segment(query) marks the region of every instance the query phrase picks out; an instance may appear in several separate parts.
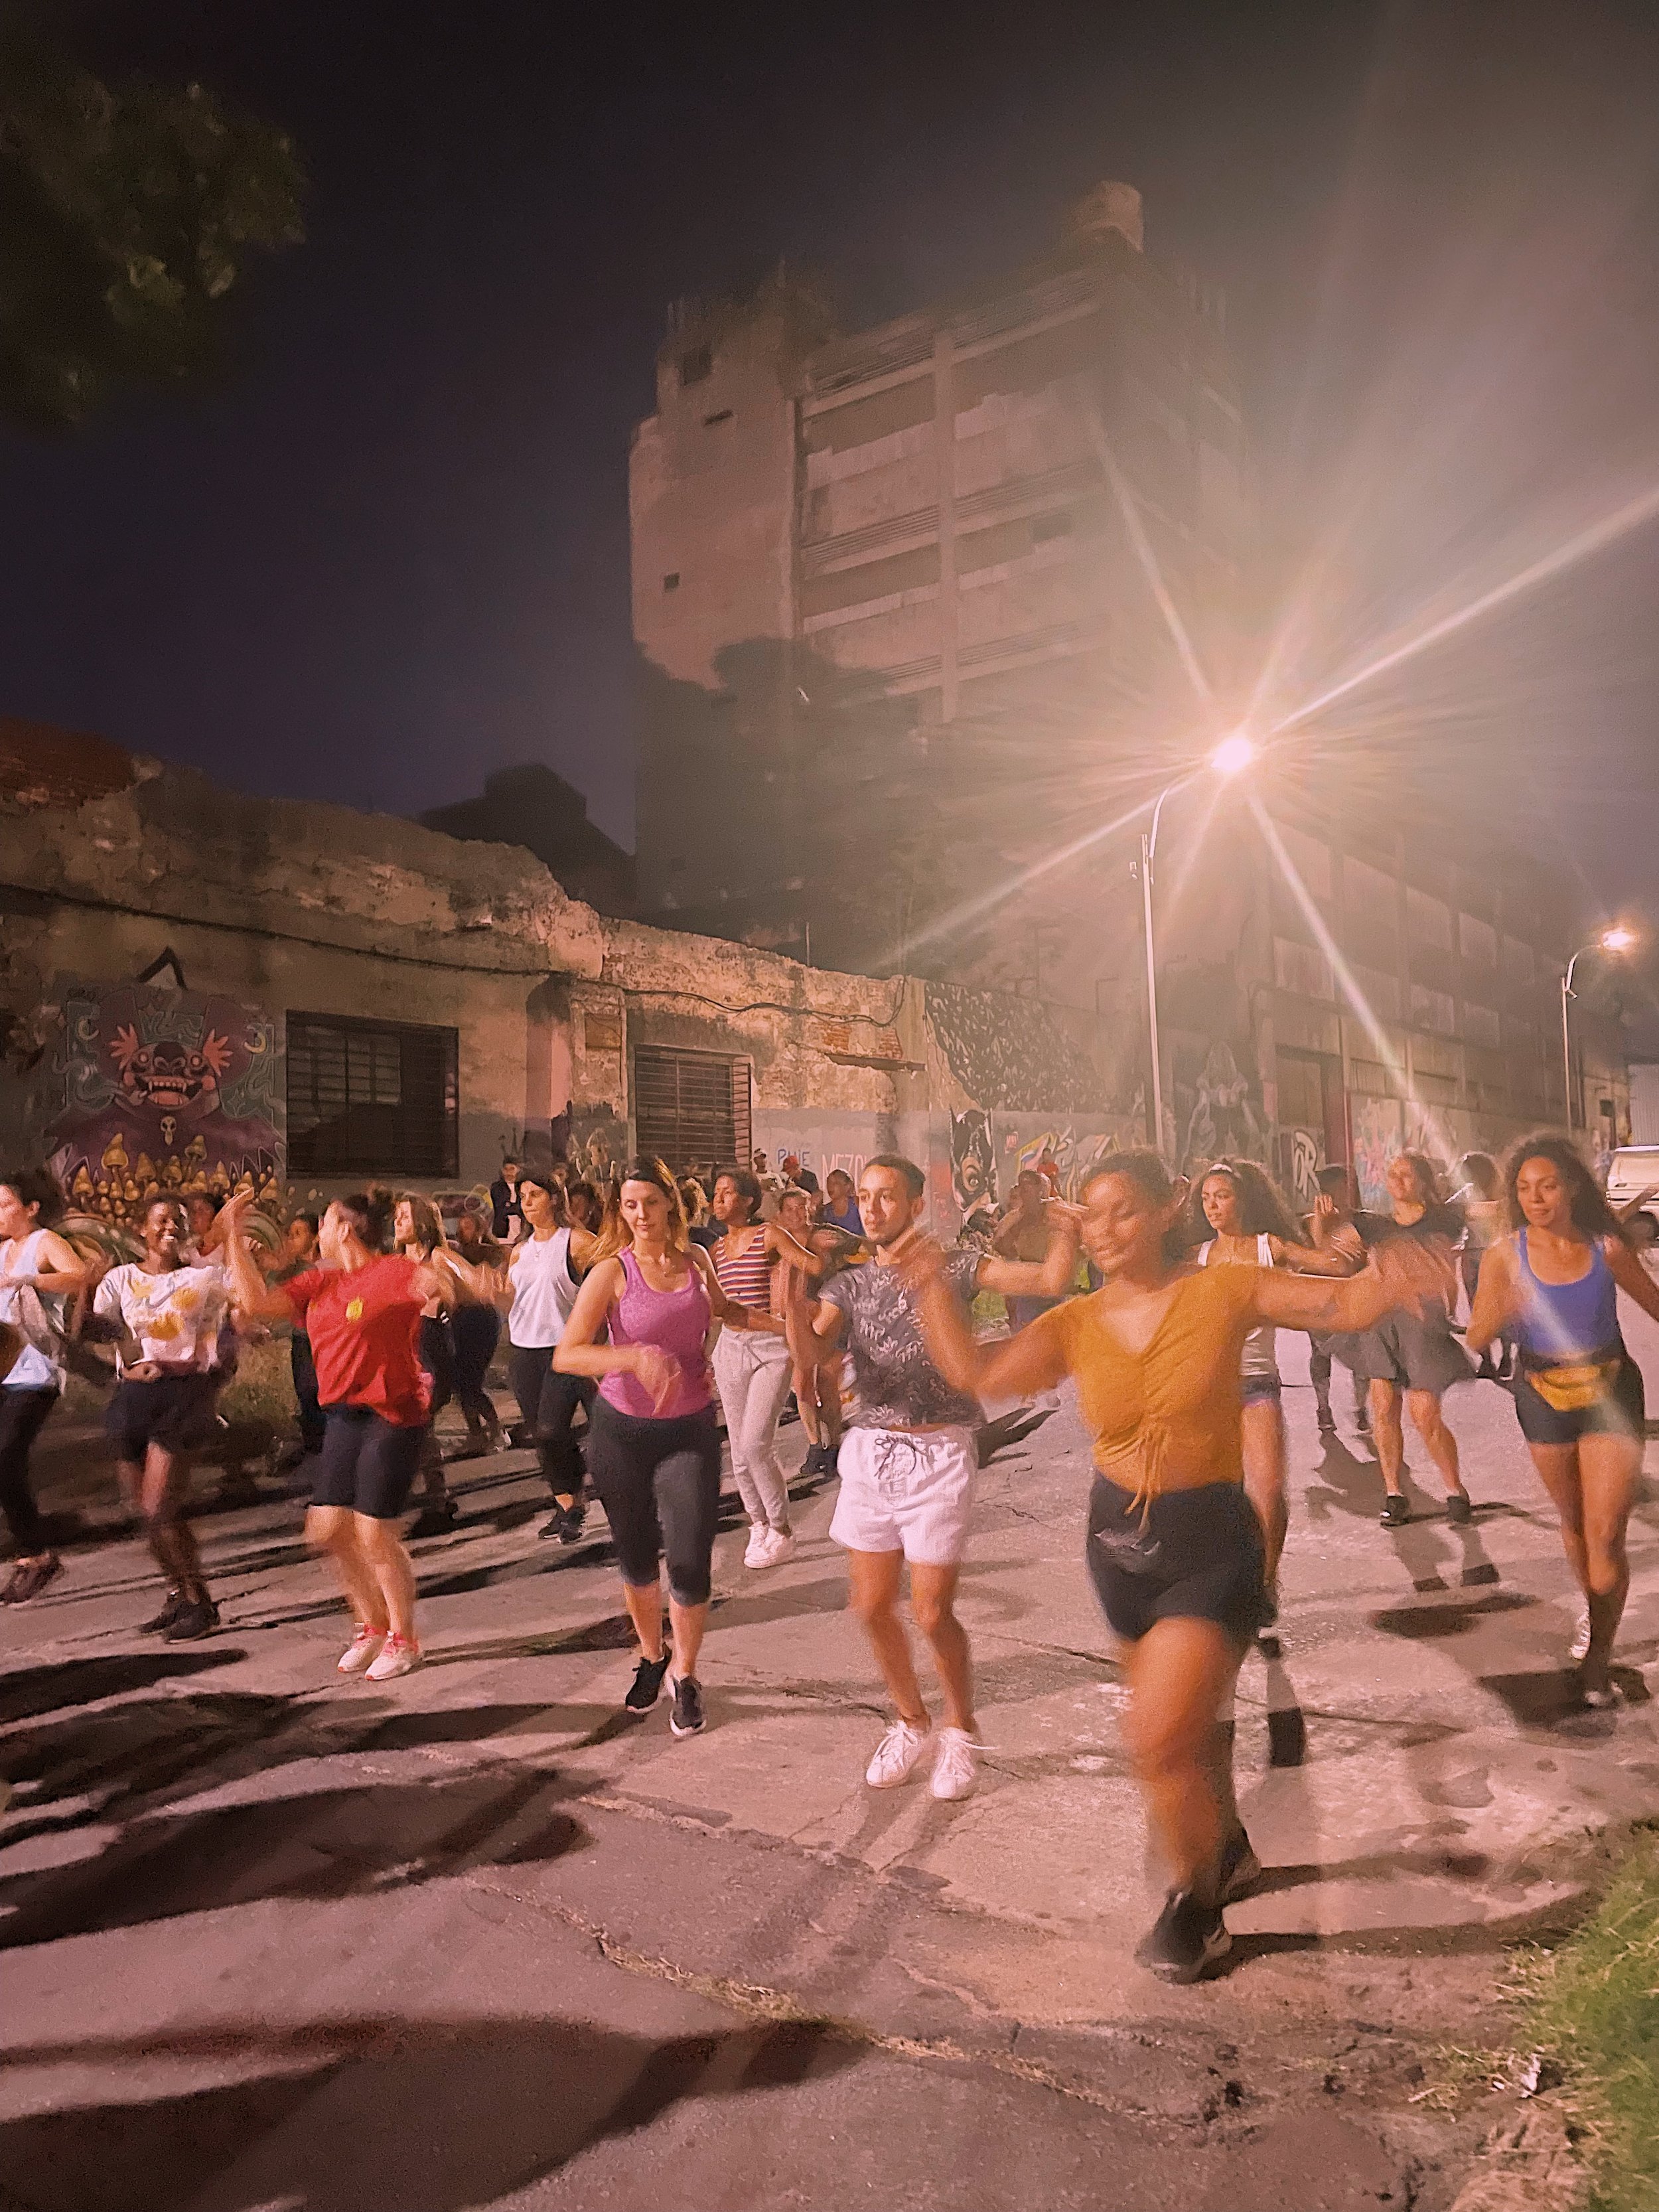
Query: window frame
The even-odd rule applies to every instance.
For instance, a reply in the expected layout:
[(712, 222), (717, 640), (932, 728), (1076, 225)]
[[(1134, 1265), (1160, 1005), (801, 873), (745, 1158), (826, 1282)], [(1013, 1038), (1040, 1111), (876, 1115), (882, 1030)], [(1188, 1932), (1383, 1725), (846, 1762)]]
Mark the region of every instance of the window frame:
[[(340, 1180), (362, 1176), (453, 1180), (459, 1174), (459, 1029), (449, 1025), (396, 1022), (298, 1007), (284, 1014), (284, 1064), (285, 1149), (288, 1173)], [(412, 1144), (407, 1123), (400, 1120), (398, 1143), (390, 1148), (349, 1139), (352, 1108), (376, 1111), (377, 1101), (345, 1098), (343, 1112), (332, 1124), (320, 1118), (309, 1127), (296, 1130), (294, 1093), (296, 1030), (307, 1025), (340, 1036), (349, 1053), (350, 1037), (393, 1039), (398, 1044), (399, 1097), (391, 1110), (402, 1118), (419, 1113), (419, 1102), (410, 1098), (410, 1067), (406, 1047), (416, 1040), (437, 1054), (437, 1106), (431, 1127), (436, 1140), (423, 1150)], [(332, 1158), (308, 1142), (318, 1128), (328, 1128), (344, 1123), (348, 1138)], [(313, 1109), (319, 1103), (314, 1076), (310, 1097)]]

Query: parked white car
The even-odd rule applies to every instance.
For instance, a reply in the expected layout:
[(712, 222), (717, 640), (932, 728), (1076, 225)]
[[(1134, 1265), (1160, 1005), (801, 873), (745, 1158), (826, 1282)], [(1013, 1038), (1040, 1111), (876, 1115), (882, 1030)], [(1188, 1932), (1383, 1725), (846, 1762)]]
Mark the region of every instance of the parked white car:
[(1614, 1152), (1610, 1163), (1607, 1191), (1607, 1201), (1619, 1212), (1638, 1200), (1643, 1200), (1640, 1217), (1631, 1224), (1639, 1241), (1645, 1231), (1649, 1242), (1659, 1241), (1659, 1145), (1624, 1147)]

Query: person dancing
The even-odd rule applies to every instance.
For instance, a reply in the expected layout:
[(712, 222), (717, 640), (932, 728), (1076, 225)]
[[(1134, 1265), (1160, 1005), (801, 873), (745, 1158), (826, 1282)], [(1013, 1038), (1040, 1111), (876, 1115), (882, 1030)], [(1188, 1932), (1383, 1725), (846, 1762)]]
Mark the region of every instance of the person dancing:
[[(1263, 1169), (1249, 1160), (1223, 1161), (1206, 1170), (1188, 1206), (1188, 1231), (1212, 1232), (1195, 1252), (1195, 1265), (1245, 1264), (1340, 1278), (1352, 1274), (1361, 1263), (1349, 1250), (1333, 1243), (1321, 1249), (1297, 1240), (1288, 1203)], [(1241, 1429), (1245, 1491), (1262, 1522), (1265, 1543), (1264, 1572), (1268, 1601), (1264, 1627), (1277, 1615), (1277, 1577), (1288, 1527), (1286, 1442), (1274, 1327), (1263, 1323), (1245, 1338), (1241, 1371)]]
[(331, 1200), (319, 1227), (319, 1265), (277, 1286), (263, 1282), (241, 1224), (252, 1200), (240, 1194), (227, 1205), (227, 1243), (235, 1304), (247, 1316), (292, 1318), (311, 1342), (326, 1427), (304, 1529), (308, 1546), (329, 1556), (357, 1623), (356, 1634), (337, 1663), (339, 1672), (384, 1681), (409, 1673), (422, 1657), (416, 1631), (414, 1573), (398, 1527), (421, 1460), (432, 1386), (418, 1350), (422, 1311), (446, 1295), (447, 1285), (431, 1266), (385, 1249), (386, 1202), (360, 1194)]
[(1583, 1599), (1583, 1612), (1571, 1648), (1587, 1705), (1607, 1706), (1617, 1696), (1610, 1672), (1612, 1649), (1629, 1591), (1628, 1524), (1639, 1484), (1646, 1426), (1643, 1376), (1622, 1340), (1616, 1294), (1621, 1289), (1650, 1317), (1659, 1321), (1659, 1294), (1583, 1161), (1566, 1140), (1542, 1134), (1525, 1139), (1511, 1154), (1503, 1179), (1513, 1232), (1490, 1245), (1482, 1258), (1467, 1337), (1480, 1353), (1508, 1335), (1518, 1349), (1514, 1394), (1517, 1419), (1535, 1468), (1559, 1513), (1564, 1547)]
[(1227, 1711), (1241, 1662), (1261, 1617), (1265, 1553), (1261, 1522), (1244, 1492), (1238, 1375), (1246, 1337), (1261, 1325), (1354, 1332), (1436, 1294), (1443, 1276), (1434, 1256), (1407, 1242), (1382, 1246), (1364, 1274), (1321, 1284), (1267, 1267), (1196, 1267), (1171, 1257), (1171, 1237), (1183, 1199), (1156, 1153), (1133, 1151), (1092, 1174), (1085, 1189), (1081, 1237), (1103, 1288), (1045, 1314), (1006, 1342), (979, 1345), (937, 1247), (918, 1245), (912, 1263), (928, 1345), (939, 1370), (957, 1390), (1001, 1396), (1052, 1388), (1073, 1376), (1097, 1463), (1086, 1524), (1089, 1570), (1107, 1620), (1126, 1649), (1130, 1703), (1124, 1731), (1171, 1885), (1162, 1912), (1136, 1954), (1158, 1976), (1182, 1984), (1202, 1978), (1231, 1946), (1222, 1907), (1261, 1871), (1236, 1808)]
[(16, 1604), (37, 1597), (62, 1571), (61, 1561), (46, 1540), (46, 1528), (32, 1491), (29, 1462), (34, 1440), (59, 1400), (65, 1377), (62, 1357), (65, 1302), (79, 1295), (88, 1272), (77, 1254), (55, 1230), (65, 1208), (58, 1184), (44, 1169), (19, 1170), (0, 1181), (0, 1320), (18, 1330), (22, 1340), (0, 1387), (0, 1502), (16, 1553), (10, 1576), (0, 1591), (0, 1603)]
[(510, 1249), (502, 1299), (508, 1306), (507, 1326), (510, 1377), (520, 1409), (553, 1498), (554, 1512), (538, 1534), (568, 1547), (580, 1540), (584, 1523), (582, 1457), (572, 1428), (579, 1407), (589, 1419), (597, 1385), (592, 1377), (560, 1373), (553, 1359), (597, 1245), (592, 1233), (563, 1219), (560, 1190), (551, 1176), (526, 1170), (518, 1182), (520, 1214), (528, 1233)]
[[(706, 1252), (690, 1243), (675, 1178), (660, 1160), (641, 1157), (629, 1164), (617, 1186), (584, 1280), (553, 1353), (557, 1373), (598, 1381), (587, 1452), (588, 1474), (607, 1515), (640, 1655), (624, 1705), (640, 1714), (653, 1707), (667, 1674), (672, 1695), (671, 1730), (678, 1737), (699, 1733), (706, 1723), (697, 1667), (708, 1607), (720, 1485), (720, 1442), (705, 1342), (712, 1318), (734, 1332), (767, 1326), (770, 1320), (726, 1295)], [(660, 1573), (666, 1553), (672, 1644), (664, 1643)]]

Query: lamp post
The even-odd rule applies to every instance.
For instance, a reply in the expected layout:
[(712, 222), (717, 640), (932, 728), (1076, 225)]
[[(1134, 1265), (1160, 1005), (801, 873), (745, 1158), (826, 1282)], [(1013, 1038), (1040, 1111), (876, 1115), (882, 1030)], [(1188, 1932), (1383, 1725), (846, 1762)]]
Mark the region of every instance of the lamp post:
[(1573, 1085), (1569, 1006), (1573, 994), (1572, 981), (1578, 960), (1589, 952), (1598, 951), (1616, 956), (1630, 951), (1638, 941), (1635, 929), (1618, 923), (1605, 929), (1571, 957), (1561, 979), (1561, 1013), (1564, 1084), (1564, 1103), (1568, 1135), (1571, 1134), (1574, 1124), (1572, 1094)]
[[(1164, 1151), (1164, 1125), (1152, 892), (1153, 871), (1163, 806), (1167, 799), (1192, 779), (1183, 777), (1164, 787), (1157, 796), (1149, 828), (1140, 835), (1140, 868), (1146, 969), (1149, 1037), (1152, 1068), (1152, 1146), (1161, 1156)], [(1249, 767), (1255, 757), (1255, 745), (1241, 732), (1236, 732), (1220, 743), (1210, 756), (1209, 766), (1218, 775), (1228, 780)]]

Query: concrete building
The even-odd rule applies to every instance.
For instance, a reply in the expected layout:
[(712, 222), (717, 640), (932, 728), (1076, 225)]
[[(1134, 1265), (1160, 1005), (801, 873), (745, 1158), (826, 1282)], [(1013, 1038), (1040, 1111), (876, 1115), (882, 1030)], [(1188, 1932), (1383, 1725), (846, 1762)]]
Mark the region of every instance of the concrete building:
[[(1139, 195), (1109, 184), (1078, 209), (1065, 239), (1002, 283), (839, 337), (818, 295), (781, 276), (748, 301), (678, 309), (657, 364), (657, 410), (635, 432), (630, 473), (634, 623), (643, 684), (638, 802), (641, 912), (876, 971), (895, 966), (1023, 988), (1029, 933), (1064, 922), (1076, 879), (1054, 876), (988, 923), (937, 924), (962, 896), (1020, 871), (1074, 822), (1097, 820), (1114, 778), (1156, 773), (1153, 744), (1190, 720), (1190, 692), (1157, 593), (1178, 603), (1213, 676), (1231, 659), (1243, 513), (1242, 424), (1216, 304), (1144, 253)], [(1112, 967), (1079, 932), (1049, 950), (1058, 997), (1087, 1007)]]
[(1092, 1158), (1138, 1133), (1112, 1106), (1097, 1023), (910, 978), (872, 979), (813, 969), (757, 949), (609, 919), (571, 897), (526, 849), (457, 840), (388, 816), (243, 797), (98, 740), (18, 724), (0, 726), (0, 1169), (50, 1158), (81, 1212), (130, 1224), (152, 1190), (227, 1189), (246, 1174), (277, 1203), (304, 1204), (374, 1180), (461, 1200), (487, 1186), (504, 1157), (569, 1156), (598, 1175), (638, 1147), (688, 1166), (794, 1151), (823, 1174), (897, 1146), (928, 1164), (940, 1229), (952, 1233), (1030, 1158), (1052, 1152), (1074, 1181)]
[(539, 860), (572, 896), (611, 915), (631, 915), (636, 904), (634, 858), (589, 819), (585, 795), (544, 763), (522, 763), (488, 774), (481, 794), (428, 810), (419, 818), (424, 826), (461, 839), (522, 846)]

